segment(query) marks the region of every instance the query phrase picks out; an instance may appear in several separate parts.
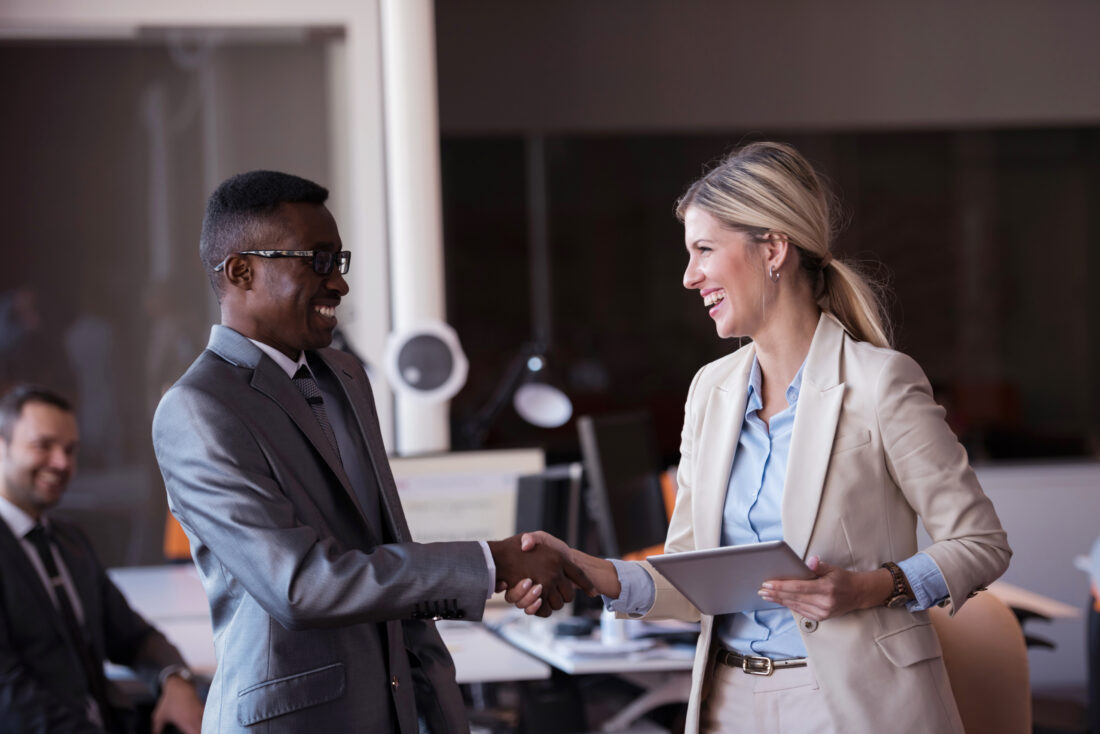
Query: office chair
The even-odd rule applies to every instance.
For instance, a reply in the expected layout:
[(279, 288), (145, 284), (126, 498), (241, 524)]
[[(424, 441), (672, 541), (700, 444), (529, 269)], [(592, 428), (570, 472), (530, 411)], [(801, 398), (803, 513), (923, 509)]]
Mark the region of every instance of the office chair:
[(935, 607), (930, 611), (933, 624), (941, 643), (944, 661), (966, 734), (1030, 734), (1032, 727), (1031, 697), (1027, 653), (1024, 635), (1016, 617), (1006, 604), (991, 593), (984, 592), (969, 600), (953, 618), (943, 608)]

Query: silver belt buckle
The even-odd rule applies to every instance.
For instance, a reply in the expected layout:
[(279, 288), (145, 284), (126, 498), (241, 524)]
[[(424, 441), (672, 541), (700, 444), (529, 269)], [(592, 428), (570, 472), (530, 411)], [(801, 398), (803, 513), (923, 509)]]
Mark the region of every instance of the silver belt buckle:
[(767, 657), (753, 656), (742, 656), (742, 668), (743, 672), (753, 675), (768, 676), (772, 675), (774, 671), (774, 665), (772, 659)]

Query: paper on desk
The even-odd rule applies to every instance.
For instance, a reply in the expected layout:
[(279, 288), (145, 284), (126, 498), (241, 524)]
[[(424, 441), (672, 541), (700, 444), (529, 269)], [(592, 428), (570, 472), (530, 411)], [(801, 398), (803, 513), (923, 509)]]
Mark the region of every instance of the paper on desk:
[(554, 641), (555, 648), (563, 654), (578, 656), (600, 656), (628, 654), (647, 650), (655, 645), (655, 641), (651, 639), (624, 640), (613, 644), (608, 644), (599, 639), (583, 638), (560, 638)]

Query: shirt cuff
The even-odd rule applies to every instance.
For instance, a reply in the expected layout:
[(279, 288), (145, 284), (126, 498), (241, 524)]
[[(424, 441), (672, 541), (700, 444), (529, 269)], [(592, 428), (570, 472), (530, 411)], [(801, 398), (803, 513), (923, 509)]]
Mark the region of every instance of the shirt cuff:
[(609, 611), (626, 614), (630, 616), (642, 616), (652, 608), (655, 600), (655, 586), (651, 577), (638, 562), (624, 561), (613, 559), (609, 559), (615, 568), (620, 581), (621, 589), (618, 599), (603, 596), (604, 605)]
[(897, 564), (905, 575), (914, 594), (914, 599), (905, 606), (910, 611), (916, 611), (925, 610), (946, 600), (949, 596), (946, 580), (932, 557), (925, 553), (919, 552)]
[(486, 561), (488, 576), (488, 587), (486, 599), (492, 598), (496, 591), (496, 574), (495, 563), (489, 548), (487, 541), (482, 540), (477, 541), (480, 545)]

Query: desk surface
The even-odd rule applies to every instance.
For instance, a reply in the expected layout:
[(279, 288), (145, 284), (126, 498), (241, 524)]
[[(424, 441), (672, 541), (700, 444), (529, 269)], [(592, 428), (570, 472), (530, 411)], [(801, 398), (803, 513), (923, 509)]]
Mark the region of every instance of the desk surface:
[(695, 652), (695, 645), (666, 645), (658, 643), (646, 649), (630, 650), (629, 642), (623, 647), (609, 646), (601, 648), (598, 642), (586, 640), (579, 642), (570, 638), (556, 638), (553, 633), (554, 620), (535, 617), (512, 617), (496, 624), (497, 633), (512, 644), (566, 673), (575, 674), (636, 673), (670, 671), (686, 671), (692, 668)]
[[(206, 596), (193, 564), (111, 569), (108, 573), (134, 609), (159, 629), (178, 648), (194, 671), (208, 676), (213, 675), (216, 665), (211, 624)], [(480, 623), (468, 622), (438, 623), (438, 628), (455, 662), (457, 682), (464, 683), (546, 679), (551, 674), (547, 664), (516, 649), (501, 640)]]

